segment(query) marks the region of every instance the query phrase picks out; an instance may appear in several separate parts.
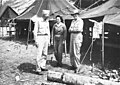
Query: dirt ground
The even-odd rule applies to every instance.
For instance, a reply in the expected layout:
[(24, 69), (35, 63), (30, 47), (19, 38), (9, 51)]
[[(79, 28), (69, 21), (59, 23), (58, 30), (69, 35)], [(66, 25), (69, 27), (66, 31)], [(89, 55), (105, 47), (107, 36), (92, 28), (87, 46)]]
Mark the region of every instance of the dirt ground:
[[(0, 85), (41, 85), (42, 82), (46, 82), (47, 80), (46, 73), (48, 72), (44, 72), (43, 75), (40, 75), (35, 72), (35, 67), (36, 63), (35, 58), (36, 60), (36, 47), (32, 45), (29, 44), (27, 50), (26, 47), (25, 42), (19, 41), (15, 41), (11, 40), (11, 41), (8, 39), (0, 39)], [(55, 67), (56, 62), (53, 54), (53, 51), (50, 47), (49, 49), (47, 65), (48, 69), (51, 70), (67, 72), (74, 72), (71, 70), (69, 70), (70, 66), (69, 57), (63, 57), (63, 66), (62, 68), (58, 67)], [(16, 81), (16, 77), (18, 74), (19, 78), (20, 79), (17, 79), (21, 81)], [(53, 58), (53, 59), (51, 58), (52, 56)]]
[[(36, 60), (36, 48), (33, 44), (29, 44), (27, 49), (26, 42), (27, 41), (21, 41), (6, 39), (8, 38), (2, 39), (1, 37), (0, 42), (0, 85), (42, 85), (43, 82), (48, 82), (47, 79), (47, 72), (43, 72), (42, 74), (39, 74), (35, 72), (36, 63), (35, 58)], [(63, 52), (63, 66), (61, 67), (56, 67), (56, 61), (53, 54), (53, 50), (52, 47), (49, 47), (48, 55), (47, 60), (47, 65), (48, 69), (54, 71), (63, 72), (74, 73), (74, 71), (72, 70), (70, 70), (70, 59), (68, 54), (65, 56)], [(86, 66), (84, 65), (82, 70), (81, 71), (81, 72), (83, 75), (92, 76), (90, 75), (94, 76), (94, 74), (90, 71), (91, 67), (90, 66)], [(59, 83), (56, 85), (65, 85)], [(101, 70), (96, 70), (99, 71)], [(51, 82), (54, 83), (56, 82)]]

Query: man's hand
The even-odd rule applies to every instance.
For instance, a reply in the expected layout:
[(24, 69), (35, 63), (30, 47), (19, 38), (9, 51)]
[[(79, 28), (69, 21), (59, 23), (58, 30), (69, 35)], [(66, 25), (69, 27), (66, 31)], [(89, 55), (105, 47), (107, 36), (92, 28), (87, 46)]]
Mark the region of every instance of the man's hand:
[(39, 46), (37, 42), (35, 42), (35, 45), (38, 49)]
[(53, 41), (51, 41), (51, 45), (53, 45)]
[(50, 43), (48, 43), (48, 46), (50, 46)]
[(64, 39), (62, 43), (65, 44), (65, 40)]

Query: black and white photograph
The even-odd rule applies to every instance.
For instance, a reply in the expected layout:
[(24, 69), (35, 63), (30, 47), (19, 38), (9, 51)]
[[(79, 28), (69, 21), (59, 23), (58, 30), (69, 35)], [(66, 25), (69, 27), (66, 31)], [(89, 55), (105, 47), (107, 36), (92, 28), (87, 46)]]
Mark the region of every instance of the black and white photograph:
[(120, 0), (0, 0), (0, 85), (120, 85)]

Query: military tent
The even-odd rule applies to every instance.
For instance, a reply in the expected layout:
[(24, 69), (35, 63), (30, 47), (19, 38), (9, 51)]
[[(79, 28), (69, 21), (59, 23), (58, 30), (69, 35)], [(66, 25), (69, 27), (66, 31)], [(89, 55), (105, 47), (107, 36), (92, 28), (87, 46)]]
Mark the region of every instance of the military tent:
[(41, 17), (41, 13), (43, 9), (47, 9), (50, 10), (50, 14), (51, 16), (54, 15), (58, 15), (56, 14), (63, 15), (65, 19), (69, 19), (72, 17), (69, 15), (73, 10), (78, 9), (72, 5), (66, 0), (36, 0), (32, 5), (19, 16), (15, 19), (31, 19), (33, 16), (37, 14), (40, 18)]
[(103, 4), (91, 9), (87, 10), (85, 10), (81, 11), (81, 13), (80, 17), (85, 18), (89, 18), (103, 16), (109, 14), (113, 14), (119, 11), (119, 9), (117, 8), (120, 4), (119, 0), (110, 0), (108, 1)]
[(2, 1), (1, 4), (2, 6), (1, 7), (3, 10), (4, 6), (9, 6), (18, 14), (20, 14), (30, 6), (35, 0), (0, 0)]
[(19, 15), (9, 6), (6, 6), (2, 7), (0, 14), (0, 20), (2, 21), (2, 25), (6, 25), (7, 21), (7, 20), (17, 17)]
[(2, 18), (9, 19), (14, 18), (19, 15), (9, 6), (7, 6), (3, 8), (0, 13), (0, 19)]
[[(109, 13), (109, 14), (108, 13), (105, 16), (103, 21), (104, 21), (104, 23), (114, 24), (114, 25), (119, 25), (120, 26), (120, 0), (115, 0), (115, 2), (113, 6), (111, 9), (113, 9), (114, 13)], [(114, 8), (114, 9), (113, 8)]]
[[(119, 27), (115, 26), (118, 25), (120, 26), (120, 0), (110, 0), (101, 5), (97, 7), (87, 10), (85, 10), (81, 11), (81, 15), (79, 16), (85, 19), (94, 18), (102, 16), (104, 17), (103, 19), (103, 23), (102, 38), (102, 44), (101, 42), (102, 48), (102, 61), (104, 66), (104, 61), (106, 61), (108, 60), (109, 62), (113, 61), (113, 62), (111, 63), (116, 62), (116, 65), (120, 65), (120, 64), (117, 64), (119, 63), (115, 61), (119, 60), (119, 57), (118, 56), (120, 55), (119, 51), (118, 53), (120, 46), (119, 48), (120, 39), (119, 41), (120, 35), (119, 37), (120, 33)], [(113, 60), (109, 61), (109, 60), (111, 56), (111, 59)], [(108, 57), (104, 57), (104, 56), (108, 56)], [(105, 45), (105, 49), (104, 47)], [(103, 59), (105, 58), (105, 60)], [(114, 25), (111, 25), (112, 24)]]
[(120, 26), (120, 8), (119, 11), (115, 14), (106, 15), (103, 20), (104, 23), (112, 24)]
[[(112, 29), (109, 29), (109, 34), (107, 35), (111, 36), (110, 39), (108, 39), (112, 44), (108, 46), (110, 46), (114, 47), (114, 48), (112, 48), (110, 53), (109, 54), (115, 57), (113, 59), (112, 57), (113, 64), (114, 62), (117, 67), (117, 65), (120, 66), (119, 61), (118, 61), (120, 58), (119, 59), (120, 53), (119, 54), (120, 48), (120, 28), (119, 30), (120, 26), (120, 0), (116, 0), (116, 1), (113, 7), (111, 8), (117, 8), (115, 9), (114, 9), (114, 13), (106, 14), (103, 20), (103, 22), (106, 24), (104, 25), (108, 24), (109, 27), (109, 28), (110, 28)], [(104, 31), (105, 30), (107, 29), (105, 28), (108, 28), (108, 27), (105, 27)], [(113, 49), (115, 48), (116, 48), (117, 49)]]
[[(23, 31), (18, 33), (17, 33), (19, 37), (19, 34), (20, 33), (21, 33), (20, 36), (21, 35), (25, 37), (23, 33), (22, 35), (23, 32), (24, 34), (24, 30), (26, 31), (25, 35), (28, 36), (29, 39), (29, 35), (33, 35), (32, 32), (34, 25), (32, 21), (32, 17), (33, 19), (35, 15), (38, 15), (40, 18), (42, 15), (42, 10), (45, 9), (50, 10), (50, 19), (54, 18), (55, 15), (59, 15), (63, 16), (64, 19), (70, 19), (74, 18), (70, 15), (73, 11), (73, 10), (77, 9), (76, 7), (71, 4), (66, 0), (35, 0), (35, 2), (31, 5), (22, 13), (17, 18), (16, 16), (15, 20), (17, 23), (16, 27), (18, 27), (18, 31), (20, 31), (20, 29)], [(50, 31), (51, 29), (51, 28), (54, 23), (53, 21), (50, 21), (51, 25), (50, 23)], [(27, 31), (30, 30), (29, 32)], [(20, 25), (21, 24), (23, 25)]]

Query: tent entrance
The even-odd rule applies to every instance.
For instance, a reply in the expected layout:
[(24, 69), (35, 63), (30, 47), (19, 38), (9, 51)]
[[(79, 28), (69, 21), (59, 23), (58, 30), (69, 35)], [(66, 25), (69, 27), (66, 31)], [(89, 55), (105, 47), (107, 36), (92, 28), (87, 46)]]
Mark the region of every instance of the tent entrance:
[[(16, 28), (16, 38), (19, 39), (25, 39), (26, 40), (28, 36), (29, 24), (30, 22), (29, 21), (31, 20), (16, 20), (15, 22), (17, 23)], [(29, 39), (33, 39), (33, 35), (32, 31), (34, 27), (34, 25), (32, 21), (31, 24), (31, 31), (29, 33), (30, 34)]]

